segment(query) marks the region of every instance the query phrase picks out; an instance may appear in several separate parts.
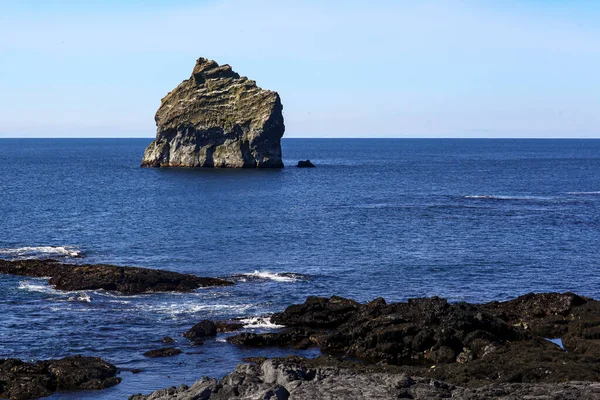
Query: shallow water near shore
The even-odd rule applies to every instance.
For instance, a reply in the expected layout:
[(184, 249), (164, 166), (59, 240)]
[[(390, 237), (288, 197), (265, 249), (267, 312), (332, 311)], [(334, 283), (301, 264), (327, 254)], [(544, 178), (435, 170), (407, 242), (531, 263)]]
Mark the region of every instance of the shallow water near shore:
[[(81, 354), (101, 357), (124, 369), (122, 384), (104, 391), (53, 395), (54, 399), (113, 399), (183, 383), (189, 384), (204, 375), (219, 377), (230, 371), (244, 357), (259, 355), (316, 354), (285, 349), (243, 349), (224, 343), (226, 333), (195, 347), (180, 335), (201, 319), (243, 318), (249, 331), (277, 329), (262, 318), (310, 295), (339, 295), (365, 301), (381, 296), (390, 301), (437, 295), (453, 301), (480, 302), (512, 298), (528, 292), (568, 291), (599, 298), (598, 245), (600, 239), (600, 140), (369, 140), (283, 139), (285, 170), (139, 169), (142, 153), (150, 140), (2, 139), (0, 143), (0, 258), (56, 258), (64, 262), (133, 265), (236, 280), (236, 286), (203, 289), (187, 294), (172, 293), (125, 296), (99, 291), (63, 293), (53, 290), (44, 280), (0, 275), (0, 338), (0, 358), (42, 359)], [(172, 336), (185, 354), (170, 358), (148, 359), (142, 353), (162, 346), (163, 336)], [(295, 169), (296, 161), (309, 158), (318, 168)], [(136, 375), (125, 370), (144, 369)]]

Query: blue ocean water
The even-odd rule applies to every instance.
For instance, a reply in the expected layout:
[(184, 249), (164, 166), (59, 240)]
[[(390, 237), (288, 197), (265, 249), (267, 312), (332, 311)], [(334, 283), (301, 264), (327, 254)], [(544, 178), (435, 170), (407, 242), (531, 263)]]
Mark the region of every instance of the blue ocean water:
[[(339, 295), (365, 301), (381, 296), (392, 302), (436, 294), (454, 301), (502, 300), (533, 291), (571, 291), (598, 298), (600, 290), (600, 140), (283, 139), (284, 170), (139, 169), (139, 164), (148, 139), (1, 139), (0, 146), (0, 257), (62, 257), (64, 261), (142, 266), (237, 280), (235, 287), (203, 289), (191, 294), (158, 294), (127, 297), (104, 292), (57, 293), (42, 280), (0, 275), (0, 358), (44, 359), (77, 354), (100, 356), (124, 368), (143, 368), (142, 374), (122, 373), (123, 382), (114, 388), (99, 392), (55, 395), (55, 399), (110, 399), (193, 381), (204, 375), (220, 377), (248, 355), (285, 355), (292, 349), (246, 350), (224, 343), (224, 335), (195, 348), (180, 335), (201, 319), (245, 318), (249, 329), (271, 329), (262, 317), (313, 295)], [(160, 338), (171, 335), (187, 354), (167, 359), (146, 359), (142, 353), (161, 346)], [(317, 169), (295, 169), (296, 161), (310, 157)]]

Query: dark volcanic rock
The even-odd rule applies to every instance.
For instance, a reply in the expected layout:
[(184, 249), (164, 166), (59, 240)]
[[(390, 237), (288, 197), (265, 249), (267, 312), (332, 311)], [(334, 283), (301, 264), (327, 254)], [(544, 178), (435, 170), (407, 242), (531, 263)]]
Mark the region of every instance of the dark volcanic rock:
[(169, 348), (162, 348), (149, 351), (145, 353), (144, 352), (144, 356), (152, 358), (167, 357), (175, 356), (180, 354), (183, 352), (179, 349), (178, 349), (171, 347), (167, 347)]
[(360, 307), (360, 303), (340, 297), (334, 296), (330, 298), (314, 297), (309, 297), (304, 304), (300, 304), (289, 306), (284, 312), (274, 314), (271, 318), (271, 323), (293, 327), (298, 326), (318, 328), (335, 328), (347, 321), (354, 316)]
[(301, 328), (292, 328), (279, 333), (268, 333), (258, 334), (250, 332), (246, 332), (230, 337), (226, 339), (228, 343), (239, 345), (254, 347), (285, 346), (293, 346), (298, 349), (304, 349), (316, 344), (315, 331), (311, 329)]
[[(449, 303), (441, 298), (412, 299), (405, 303), (387, 304), (382, 298), (363, 304), (337, 297), (328, 298), (310, 297), (305, 303), (288, 307), (284, 312), (272, 316), (272, 322), (287, 325), (288, 329), (262, 334), (244, 333), (228, 338), (228, 342), (246, 346), (297, 346), (318, 345), (322, 350), (333, 355), (349, 355), (378, 363), (342, 361), (330, 356), (309, 360), (296, 357), (270, 360), (252, 359), (257, 365), (242, 365), (220, 381), (205, 378), (192, 386), (167, 389), (139, 399), (164, 400), (250, 398), (330, 399), (336, 398), (371, 399), (411, 398), (416, 399), (450, 398), (463, 399), (600, 399), (600, 302), (572, 294), (547, 293), (526, 295), (507, 302), (494, 302), (485, 304)], [(562, 336), (568, 353), (543, 338)]]
[(280, 98), (277, 93), (259, 88), (254, 81), (241, 77), (228, 65), (220, 66), (214, 61), (201, 58), (197, 61), (191, 76), (163, 98), (155, 117), (157, 125), (157, 137), (146, 149), (142, 163), (143, 167), (222, 167), (245, 168), (283, 168), (280, 141), (285, 129)]
[(510, 301), (500, 303), (494, 302), (482, 305), (483, 308), (505, 320), (510, 324), (522, 327), (534, 335), (549, 338), (562, 338), (563, 344), (569, 353), (577, 354), (600, 361), (600, 302), (596, 300), (579, 296), (573, 293), (551, 293), (535, 294), (531, 293)]
[(476, 357), (486, 346), (509, 341), (519, 340), (529, 337), (528, 333), (517, 327), (510, 326), (504, 321), (480, 310), (475, 306), (467, 304), (451, 304), (440, 298), (412, 299), (405, 303), (397, 303), (386, 305), (375, 302), (364, 306), (349, 320), (338, 327), (336, 331), (322, 340), (321, 348), (329, 351), (342, 352), (357, 357), (385, 361), (395, 364), (404, 363), (410, 360), (428, 360), (434, 363), (453, 363), (464, 349), (470, 349)]
[(302, 161), (303, 160), (299, 161), (298, 160), (297, 167), (300, 168), (314, 168), (315, 166), (310, 160), (306, 160)]
[(53, 260), (28, 260), (12, 261), (0, 260), (0, 273), (37, 277), (51, 277), (49, 283), (57, 289), (69, 291), (76, 290), (94, 290), (101, 289), (119, 292), (125, 294), (136, 294), (150, 292), (163, 292), (167, 291), (186, 292), (192, 291), (200, 287), (233, 285), (232, 282), (214, 278), (205, 278), (192, 275), (160, 270), (134, 267), (122, 267), (111, 265), (83, 265), (63, 264)]
[(217, 329), (217, 332), (233, 332), (242, 329), (244, 326), (244, 324), (239, 322), (231, 321), (215, 321), (215, 325)]
[(0, 398), (7, 398), (13, 400), (19, 400), (34, 399), (51, 395), (53, 392), (67, 390), (91, 390), (108, 388), (119, 383), (121, 378), (116, 377), (118, 371), (116, 367), (98, 358), (75, 356), (58, 360), (42, 361), (32, 364), (15, 359), (0, 360)]
[(216, 336), (217, 332), (217, 326), (212, 321), (208, 320), (202, 320), (191, 328), (189, 331), (184, 334), (185, 337), (194, 340), (200, 339), (201, 340), (210, 337)]
[[(428, 360), (435, 363), (453, 363), (466, 347), (475, 357), (488, 345), (529, 337), (528, 333), (522, 329), (508, 325), (505, 321), (468, 304), (450, 304), (445, 300), (437, 298), (411, 300), (407, 303), (386, 304), (382, 298), (365, 305), (350, 300), (336, 297), (330, 299), (311, 297), (303, 304), (290, 306), (282, 313), (274, 314), (271, 319), (273, 323), (294, 327), (292, 335), (289, 330), (278, 333), (264, 334), (271, 335), (262, 342), (258, 337), (231, 338), (229, 342), (250, 345), (256, 343), (263, 346), (269, 343), (280, 345), (297, 345), (298, 327), (313, 328), (312, 332), (305, 330), (304, 335), (324, 350), (344, 353), (352, 356), (376, 360), (383, 360), (395, 364), (413, 360)], [(331, 332), (322, 332), (329, 328)]]
[(582, 310), (582, 306), (588, 303), (591, 299), (584, 298), (572, 293), (544, 293), (538, 294), (530, 293), (509, 301), (503, 302), (493, 302), (482, 305), (483, 308), (513, 325), (519, 325), (537, 335), (548, 337), (559, 337), (566, 333), (568, 329), (568, 325), (571, 319), (570, 314), (573, 309)]
[[(292, 346), (300, 349), (316, 344), (325, 353), (350, 356), (399, 368), (404, 372), (419, 376), (426, 376), (464, 386), (475, 386), (491, 382), (517, 383), (538, 382), (560, 382), (577, 380), (600, 381), (600, 302), (569, 293), (563, 294), (550, 293), (524, 296), (508, 302), (483, 304), (451, 303), (439, 298), (412, 299), (405, 303), (387, 304), (382, 298), (363, 305), (337, 296), (330, 299), (311, 297), (304, 303), (288, 307), (284, 312), (272, 315), (272, 322), (287, 325), (288, 329), (264, 334), (244, 333), (228, 338), (229, 343), (247, 346)], [(568, 353), (543, 338), (562, 337)]]
[(167, 337), (163, 337), (161, 341), (162, 341), (162, 343), (166, 344), (170, 344), (175, 343), (175, 340), (173, 338), (166, 336)]
[(315, 366), (299, 358), (269, 359), (259, 364), (240, 364), (234, 372), (224, 377), (220, 382), (210, 378), (204, 378), (190, 387), (183, 386), (158, 391), (148, 396), (139, 395), (133, 396), (129, 400), (184, 400), (201, 399), (205, 400), (246, 399), (258, 399), (285, 400), (289, 399), (308, 400), (343, 399), (433, 399), (448, 398), (468, 400), (496, 399), (509, 400), (518, 400), (526, 398), (550, 400), (579, 399), (589, 400), (600, 398), (600, 383), (582, 382), (571, 382), (551, 384), (524, 384), (496, 383), (477, 388), (465, 388), (427, 377), (417, 377), (406, 374), (364, 370), (334, 366)]

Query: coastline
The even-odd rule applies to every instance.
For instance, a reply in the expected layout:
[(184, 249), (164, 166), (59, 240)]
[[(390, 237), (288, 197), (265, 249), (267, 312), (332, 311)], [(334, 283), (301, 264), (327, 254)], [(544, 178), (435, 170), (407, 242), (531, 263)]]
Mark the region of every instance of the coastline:
[[(307, 297), (339, 295), (365, 304), (380, 296), (391, 302), (437, 295), (452, 304), (504, 301), (529, 292), (567, 292), (597, 298), (598, 274), (596, 266), (598, 190), (597, 160), (598, 143), (589, 141), (317, 140), (283, 140), (287, 164), (310, 157), (317, 169), (286, 168), (278, 171), (139, 169), (143, 140), (3, 141), (3, 173), (8, 179), (0, 196), (3, 219), (0, 252), (5, 257), (57, 258), (63, 263), (133, 265), (197, 276), (219, 277), (236, 283), (232, 286), (218, 286), (179, 292), (148, 291), (125, 296), (106, 289), (63, 291), (47, 284), (49, 279), (2, 275), (0, 304), (5, 317), (0, 348), (3, 359), (50, 360), (77, 354), (102, 358), (121, 369), (122, 383), (103, 391), (56, 395), (62, 400), (108, 400), (194, 382), (202, 376), (225, 377), (243, 358), (278, 358), (291, 354), (312, 358), (319, 355), (318, 336), (302, 325), (285, 335), (265, 316), (282, 312), (286, 305), (304, 303)], [(487, 371), (481, 357), (464, 363), (440, 364), (441, 359), (469, 359), (469, 353), (457, 346), (441, 346), (427, 353), (426, 361), (435, 360), (436, 368), (426, 374), (424, 368), (407, 372), (412, 378), (423, 377), (464, 387), (452, 379), (459, 368)], [(506, 356), (520, 352), (533, 358), (536, 367), (552, 368), (564, 354), (541, 332), (535, 340), (500, 349)], [(196, 345), (182, 335), (205, 318), (214, 322), (229, 319), (244, 325), (239, 332), (220, 332)], [(593, 380), (584, 361), (591, 353), (575, 353), (572, 347), (589, 347), (595, 341), (561, 334), (569, 354), (577, 354), (569, 379)], [(224, 341), (240, 334), (265, 346), (235, 345)], [(175, 354), (177, 350), (149, 353), (169, 346), (182, 352), (171, 357), (151, 358), (143, 354)], [(549, 326), (566, 327), (563, 315)], [(534, 371), (525, 370), (525, 379), (537, 379)], [(538, 328), (528, 320), (511, 322), (526, 322), (529, 331)], [(172, 338), (174, 343), (162, 343), (164, 337)], [(333, 357), (341, 357), (334, 347)]]
[(357, 370), (356, 365), (341, 364), (333, 360), (304, 360), (291, 357), (267, 360), (259, 364), (241, 364), (231, 373), (219, 381), (213, 378), (203, 378), (189, 387), (185, 385), (159, 390), (148, 395), (132, 395), (128, 400), (214, 400), (237, 399), (241, 400), (260, 399), (284, 400), (367, 399), (404, 399), (427, 400), (446, 398), (465, 400), (497, 399), (508, 400), (520, 400), (526, 398), (554, 400), (574, 399), (585, 400), (596, 400), (600, 394), (600, 382), (526, 383), (493, 383), (474, 388), (462, 387), (428, 377), (410, 375), (402, 372), (381, 372), (374, 368), (370, 370)]
[[(270, 323), (286, 327), (267, 333), (236, 333), (243, 325), (204, 321), (196, 324), (185, 336), (191, 341), (214, 337), (218, 331), (232, 333), (222, 345), (264, 349), (267, 354), (270, 347), (280, 347), (292, 350), (313, 347), (318, 348), (323, 356), (311, 359), (297, 356), (273, 358), (252, 358), (219, 381), (211, 378), (203, 378), (190, 387), (183, 385), (146, 394), (132, 395), (131, 399), (138, 400), (255, 398), (290, 399), (336, 398), (340, 393), (347, 393), (348, 398), (411, 398), (420, 399), (449, 396), (460, 399), (493, 398), (515, 399), (534, 395), (552, 398), (595, 398), (600, 392), (600, 341), (596, 332), (600, 326), (600, 301), (570, 293), (532, 293), (508, 301), (477, 304), (454, 303), (435, 297), (388, 304), (381, 297), (365, 304), (334, 296), (330, 298), (310, 297), (302, 304), (292, 305), (270, 317)], [(16, 391), (3, 394), (12, 399), (36, 398)], [(10, 383), (5, 387), (14, 391), (16, 375), (9, 381), (5, 370), (0, 380)], [(102, 388), (100, 384), (68, 387), (77, 389)], [(564, 348), (549, 340), (561, 338)], [(115, 385), (117, 381), (111, 378), (109, 386)], [(34, 389), (23, 393), (36, 393)]]
[[(130, 400), (142, 400), (254, 398), (286, 399), (367, 398), (408, 398), (419, 399), (440, 398), (475, 399), (488, 398), (519, 399), (529, 396), (551, 399), (596, 399), (600, 394), (600, 341), (596, 332), (600, 324), (600, 302), (571, 293), (531, 293), (509, 301), (478, 304), (459, 303), (451, 304), (440, 298), (412, 299), (405, 303), (387, 303), (381, 298), (362, 304), (339, 297), (325, 298), (311, 297), (303, 304), (296, 304), (271, 317), (271, 323), (285, 324), (286, 328), (276, 333), (256, 334), (242, 334), (230, 337), (227, 342), (251, 347), (288, 346), (292, 347), (317, 346), (327, 355), (312, 359), (291, 356), (286, 358), (246, 360), (252, 364), (242, 364), (220, 381), (206, 377), (189, 387), (184, 385), (157, 391), (149, 395), (133, 395)], [(564, 346), (555, 344), (549, 339), (561, 339)]]

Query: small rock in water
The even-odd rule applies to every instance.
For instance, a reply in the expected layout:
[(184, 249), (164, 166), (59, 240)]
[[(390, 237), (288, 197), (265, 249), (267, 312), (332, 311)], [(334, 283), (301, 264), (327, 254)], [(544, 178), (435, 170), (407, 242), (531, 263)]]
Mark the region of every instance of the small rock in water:
[(302, 161), (298, 161), (297, 167), (300, 168), (313, 168), (316, 166), (309, 160), (300, 160)]
[(216, 336), (217, 332), (217, 326), (212, 321), (208, 320), (202, 320), (191, 328), (189, 331), (184, 334), (185, 337), (192, 340), (203, 339), (208, 337), (212, 337)]
[(167, 336), (162, 339), (162, 343), (166, 344), (170, 344), (175, 343), (175, 340), (172, 338)]
[(172, 347), (167, 347), (169, 348), (164, 348), (152, 350), (145, 353), (144, 352), (144, 356), (152, 358), (165, 357), (169, 357), (178, 355), (182, 353), (181, 349), (177, 349)]

